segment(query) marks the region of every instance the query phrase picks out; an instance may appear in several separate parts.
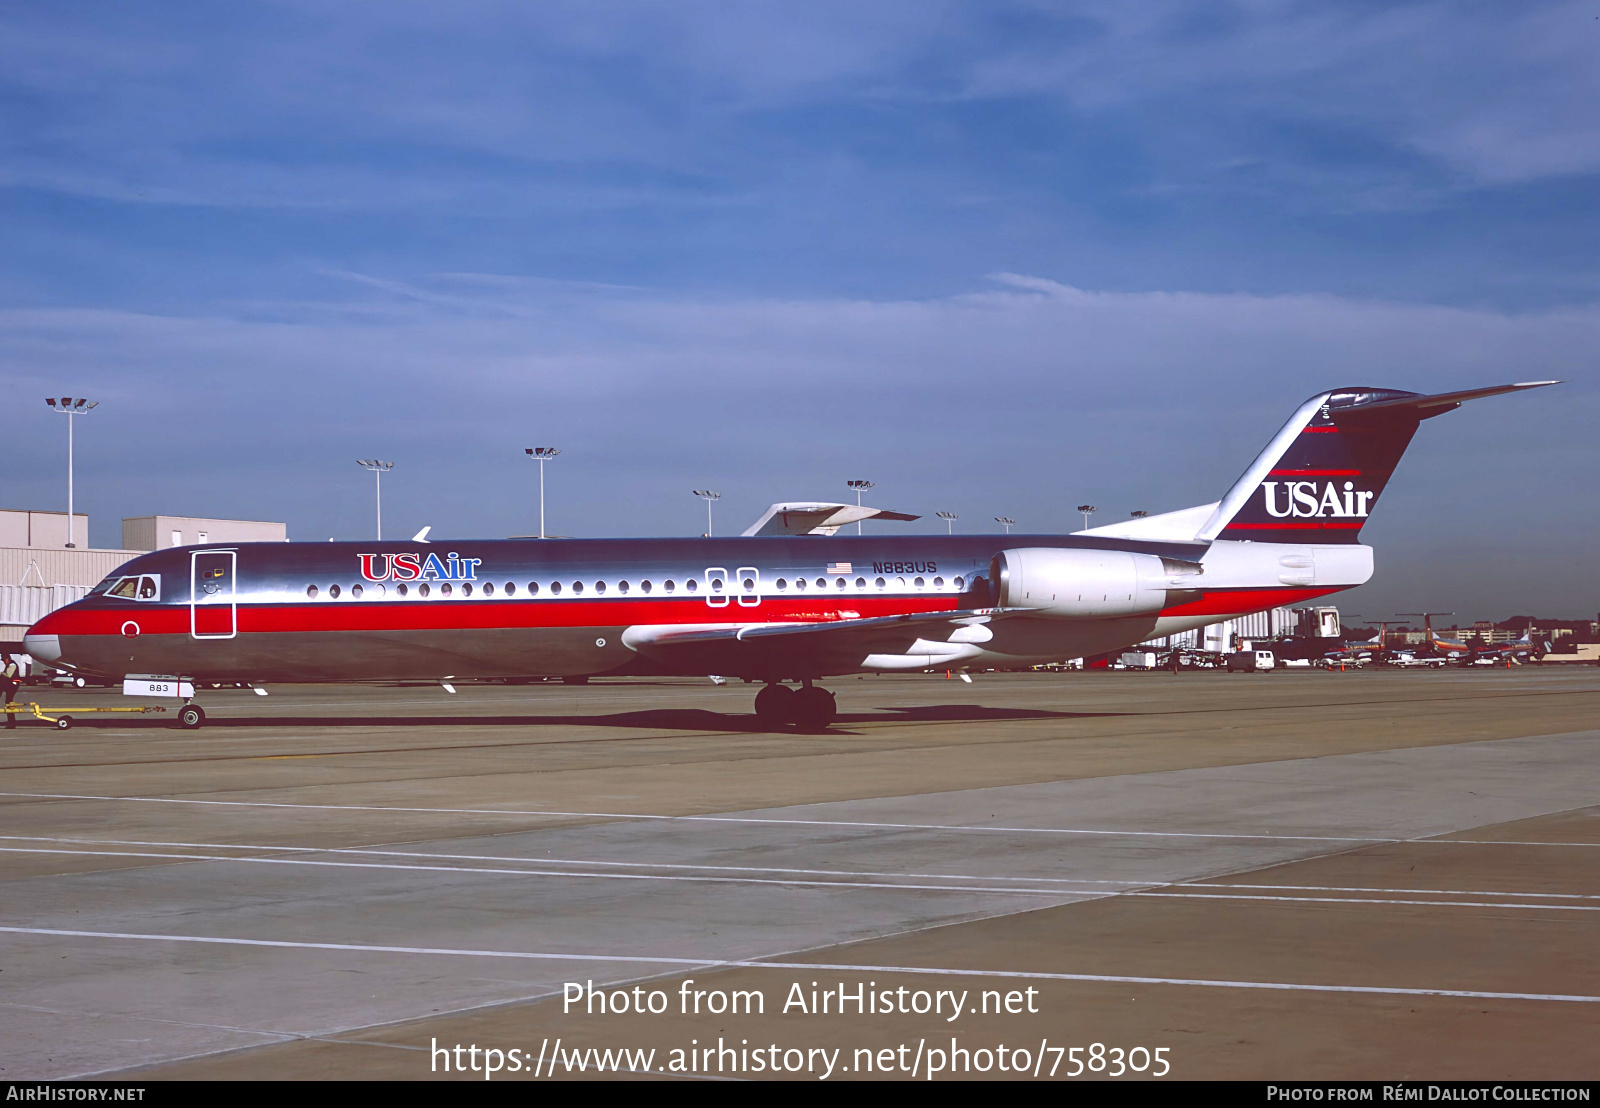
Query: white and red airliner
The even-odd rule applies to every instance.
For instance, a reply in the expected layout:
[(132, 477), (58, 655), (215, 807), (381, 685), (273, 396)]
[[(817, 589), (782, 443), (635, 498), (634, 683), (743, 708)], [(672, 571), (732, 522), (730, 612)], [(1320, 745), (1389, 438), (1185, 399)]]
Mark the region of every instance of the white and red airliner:
[(767, 724), (824, 727), (835, 717), (834, 699), (818, 680), (851, 673), (1021, 666), (1092, 654), (1358, 586), (1373, 573), (1373, 553), (1359, 534), (1420, 422), (1471, 399), (1556, 383), (1531, 382), (1434, 395), (1361, 387), (1322, 392), (1301, 405), (1220, 502), (1063, 535), (744, 537), (723, 539), (465, 540), (448, 543), (287, 543), (181, 547), (141, 555), (125, 564), (82, 600), (57, 610), (28, 630), (24, 649), (41, 661), (147, 692), (165, 688), (183, 695), (180, 723), (195, 728), (205, 720), (191, 687), (205, 682), (372, 682), (600, 675), (732, 675), (763, 682), (754, 710)]

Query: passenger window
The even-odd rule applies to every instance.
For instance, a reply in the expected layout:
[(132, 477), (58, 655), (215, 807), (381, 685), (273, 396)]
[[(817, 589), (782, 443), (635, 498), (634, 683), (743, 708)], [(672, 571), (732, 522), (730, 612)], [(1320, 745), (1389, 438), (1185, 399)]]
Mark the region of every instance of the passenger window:
[(957, 591), (961, 590), (964, 586), (963, 578), (961, 576), (957, 576), (952, 581), (952, 585)]
[(669, 578), (664, 584), (664, 588), (667, 593), (671, 593), (675, 591), (675, 582)]
[(539, 592), (539, 586), (537, 582), (529, 582), (527, 589), (530, 596), (536, 596)]
[(925, 587), (925, 580), (921, 577), (916, 577), (913, 583), (916, 588), (920, 589)]
[(723, 587), (723, 580), (720, 578), (713, 578), (710, 583), (710, 587), (713, 592), (721, 593)]
[(755, 584), (754, 580), (751, 578), (745, 578), (742, 583), (743, 587), (746, 592), (750, 592), (754, 590)]
[(306, 590), (307, 597), (314, 600), (318, 595), (318, 588), (314, 585), (309, 585)]
[(329, 597), (336, 600), (341, 594), (341, 590), (339, 585), (335, 584), (329, 587)]
[(820, 589), (826, 588), (826, 579), (819, 577), (816, 581), (816, 587)]
[(643, 592), (647, 594), (652, 591), (652, 582), (648, 579), (641, 582), (641, 588)]
[(550, 584), (550, 592), (552, 596), (559, 596), (562, 590), (561, 582), (555, 581)]
[(902, 577), (898, 577), (896, 580), (896, 586), (901, 589), (905, 589), (907, 585), (906, 579)]
[(404, 583), (399, 583), (396, 588), (397, 594), (402, 598), (407, 596), (409, 592), (408, 586)]
[(374, 586), (373, 590), (376, 596), (381, 597), (385, 596), (387, 591), (386, 585), (379, 583)]
[(799, 590), (804, 590), (807, 586), (807, 581), (803, 578), (796, 578), (795, 587)]
[(620, 582), (619, 583), (618, 588), (619, 592), (625, 594), (629, 592), (629, 583), (625, 580)]
[(473, 593), (473, 587), (471, 583), (465, 583), (461, 586), (463, 597), (470, 597)]
[(351, 587), (351, 592), (352, 598), (358, 599), (362, 598), (364, 591), (363, 584), (357, 583)]
[(137, 599), (138, 577), (126, 577), (121, 580), (109, 591), (108, 595), (120, 598)]
[[(452, 585), (448, 583), (445, 583), (440, 586), (441, 596), (448, 596), (452, 595), (453, 589)], [(428, 586), (424, 586), (425, 590)]]
[(511, 582), (507, 582), (504, 587), (504, 591), (507, 596), (515, 595), (516, 588), (515, 584)]
[(430, 595), (431, 591), (430, 584), (424, 583), (418, 586), (419, 596), (426, 598)]
[(886, 586), (886, 582), (884, 578), (878, 577), (875, 582), (876, 589), (884, 589)]
[(841, 590), (845, 589), (849, 582), (843, 577), (838, 577), (836, 580), (836, 587)]
[(686, 589), (690, 592), (696, 592), (698, 587), (698, 582), (692, 578), (686, 582)]
[(866, 586), (866, 582), (864, 578), (857, 577), (855, 584), (858, 589), (864, 589)]
[[(494, 595), (495, 587), (492, 582), (485, 582), (482, 588), (483, 594), (485, 597)], [(470, 585), (466, 586), (466, 588), (470, 589)]]
[(581, 594), (583, 590), (583, 585), (581, 581), (575, 581), (572, 585), (572, 591), (576, 594)]
[(597, 582), (595, 586), (595, 590), (597, 594), (604, 594), (607, 588), (606, 584), (603, 580)]
[(776, 582), (776, 588), (780, 591), (785, 591), (787, 587), (786, 579), (780, 578)]
[(935, 588), (943, 588), (945, 583), (943, 577), (935, 577), (933, 583)]

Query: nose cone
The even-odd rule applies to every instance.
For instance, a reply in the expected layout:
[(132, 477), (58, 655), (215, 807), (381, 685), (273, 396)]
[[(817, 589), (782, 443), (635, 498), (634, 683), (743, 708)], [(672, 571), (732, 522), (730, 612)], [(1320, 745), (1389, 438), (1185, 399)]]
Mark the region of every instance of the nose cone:
[(54, 634), (35, 634), (30, 631), (23, 638), (23, 648), (35, 661), (50, 664), (59, 660), (62, 652), (59, 636)]

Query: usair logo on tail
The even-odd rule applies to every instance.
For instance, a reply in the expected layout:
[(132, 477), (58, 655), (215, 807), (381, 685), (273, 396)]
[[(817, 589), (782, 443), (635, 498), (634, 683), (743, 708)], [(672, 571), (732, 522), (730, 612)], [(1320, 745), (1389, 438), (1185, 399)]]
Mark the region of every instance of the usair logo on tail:
[(1274, 518), (1366, 518), (1376, 492), (1357, 489), (1352, 481), (1344, 481), (1341, 489), (1338, 482), (1330, 481), (1320, 484), (1314, 481), (1268, 481), (1261, 484), (1267, 513)]

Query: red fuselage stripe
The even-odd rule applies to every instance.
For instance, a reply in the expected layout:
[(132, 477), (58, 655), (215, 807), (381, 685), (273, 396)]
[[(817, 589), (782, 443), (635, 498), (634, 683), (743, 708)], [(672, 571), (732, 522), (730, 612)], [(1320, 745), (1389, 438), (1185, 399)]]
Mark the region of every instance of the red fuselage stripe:
[[(958, 596), (949, 596), (828, 598), (837, 603), (822, 605), (821, 599), (764, 599), (760, 605), (712, 607), (701, 601), (573, 601), (529, 600), (327, 601), (306, 603), (238, 606), (239, 634), (365, 632), (600, 627), (648, 625), (780, 622), (825, 622), (957, 609)], [(189, 606), (132, 605), (120, 610), (66, 608), (50, 614), (32, 629), (40, 634), (99, 636), (125, 634), (128, 623), (137, 625), (137, 635), (189, 635)], [(1335, 589), (1278, 588), (1208, 590), (1198, 599), (1164, 609), (1162, 616), (1234, 614), (1276, 607), (1339, 591)], [(226, 631), (227, 606), (203, 606), (198, 613), (223, 622), (221, 626), (201, 624), (201, 633)]]
[(1269, 472), (1269, 476), (1359, 476), (1362, 471), (1355, 469), (1274, 469)]
[[(914, 597), (859, 596), (764, 599), (761, 604), (712, 606), (701, 600), (532, 600), (434, 599), (423, 601), (328, 600), (287, 604), (239, 604), (236, 626), (240, 634), (525, 628), (607, 627), (637, 625), (778, 622), (822, 622), (957, 609), (957, 594)], [(150, 605), (115, 609), (60, 609), (35, 625), (37, 634), (123, 635), (127, 623), (137, 624), (138, 634), (189, 634), (191, 608), (184, 606)], [(229, 610), (226, 604), (198, 606), (201, 635), (227, 631)]]
[(1243, 530), (1274, 530), (1287, 529), (1308, 530), (1331, 529), (1358, 529), (1364, 524), (1360, 522), (1340, 522), (1327, 521), (1323, 522), (1275, 522), (1265, 523), (1231, 522), (1223, 531), (1238, 529)]
[(1161, 616), (1181, 617), (1215, 615), (1235, 615), (1284, 606), (1340, 591), (1336, 588), (1282, 588), (1278, 589), (1246, 589), (1209, 591), (1197, 600), (1163, 609)]

